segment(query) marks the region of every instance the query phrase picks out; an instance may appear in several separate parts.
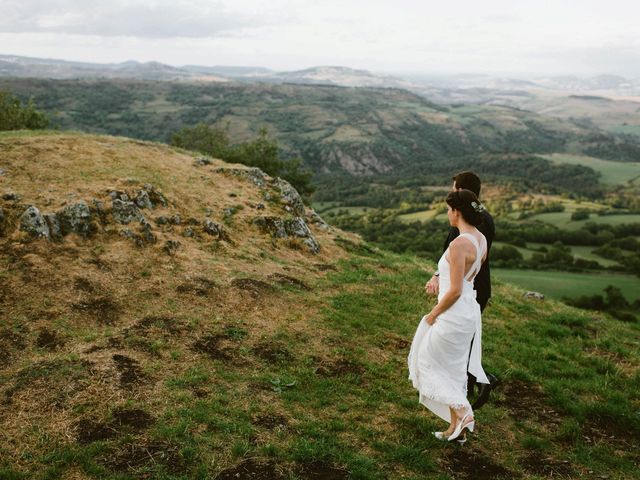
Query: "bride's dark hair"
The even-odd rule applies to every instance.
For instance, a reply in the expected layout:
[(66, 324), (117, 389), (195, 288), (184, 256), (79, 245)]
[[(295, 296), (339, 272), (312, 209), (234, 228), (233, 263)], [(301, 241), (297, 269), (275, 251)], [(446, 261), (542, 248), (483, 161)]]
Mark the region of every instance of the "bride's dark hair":
[(463, 189), (455, 191), (449, 193), (446, 198), (446, 202), (452, 209), (460, 211), (463, 218), (466, 222), (476, 227), (482, 224), (484, 219), (483, 214), (484, 208), (473, 191)]

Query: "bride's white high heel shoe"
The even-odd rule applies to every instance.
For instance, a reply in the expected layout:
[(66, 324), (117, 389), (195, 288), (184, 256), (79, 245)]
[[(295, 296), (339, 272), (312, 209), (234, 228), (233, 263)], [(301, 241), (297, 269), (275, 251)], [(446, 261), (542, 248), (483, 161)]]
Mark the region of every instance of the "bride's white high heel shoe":
[[(475, 419), (474, 421), (471, 414), (466, 414), (458, 423), (454, 432), (446, 440), (451, 441), (457, 439), (465, 428), (472, 432), (473, 432), (475, 424)], [(472, 418), (472, 420), (466, 423), (465, 423), (468, 418)]]
[[(444, 432), (432, 432), (436, 439), (443, 441), (445, 441), (450, 440), (444, 434)], [(457, 443), (461, 445), (465, 443), (467, 439), (466, 438), (465, 436), (462, 436), (456, 439)]]

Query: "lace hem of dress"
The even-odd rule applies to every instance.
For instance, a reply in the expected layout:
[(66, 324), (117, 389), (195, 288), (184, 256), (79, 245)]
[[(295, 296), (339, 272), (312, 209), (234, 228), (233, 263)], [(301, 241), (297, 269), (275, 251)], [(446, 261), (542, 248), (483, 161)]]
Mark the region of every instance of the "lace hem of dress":
[(413, 386), (418, 390), (420, 403), (424, 403), (422, 399), (427, 399), (447, 405), (454, 409), (469, 408), (470, 405), (467, 399), (467, 385), (465, 381), (460, 389), (455, 388), (451, 383), (444, 380), (432, 370), (423, 369), (422, 375), (416, 375), (415, 372), (410, 372), (409, 378), (412, 382)]

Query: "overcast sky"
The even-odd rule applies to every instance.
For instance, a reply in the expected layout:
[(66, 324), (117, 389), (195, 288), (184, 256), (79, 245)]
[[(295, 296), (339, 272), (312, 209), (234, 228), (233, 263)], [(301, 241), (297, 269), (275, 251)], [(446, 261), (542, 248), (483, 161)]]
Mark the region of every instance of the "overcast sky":
[(262, 66), (278, 70), (289, 70), (321, 65), (338, 65), (392, 73), (574, 74), (583, 75), (609, 73), (640, 77), (640, 0), (267, 0), (42, 0), (0, 0), (0, 53), (93, 62), (158, 61), (177, 66), (189, 64)]

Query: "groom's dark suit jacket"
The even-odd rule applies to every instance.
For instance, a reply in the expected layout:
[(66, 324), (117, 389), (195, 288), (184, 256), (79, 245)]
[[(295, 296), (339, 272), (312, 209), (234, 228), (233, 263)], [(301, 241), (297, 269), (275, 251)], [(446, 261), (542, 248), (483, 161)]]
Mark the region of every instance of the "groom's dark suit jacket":
[[(476, 299), (479, 304), (483, 311), (491, 295), (491, 287), (489, 261), (489, 253), (495, 233), (495, 228), (493, 218), (489, 213), (485, 211), (483, 223), (477, 228), (485, 237), (487, 241), (487, 256), (485, 262), (483, 263), (479, 272), (474, 279), (474, 287), (477, 293)], [(459, 236), (459, 229), (452, 227), (445, 242), (443, 250), (446, 250), (452, 241)]]

